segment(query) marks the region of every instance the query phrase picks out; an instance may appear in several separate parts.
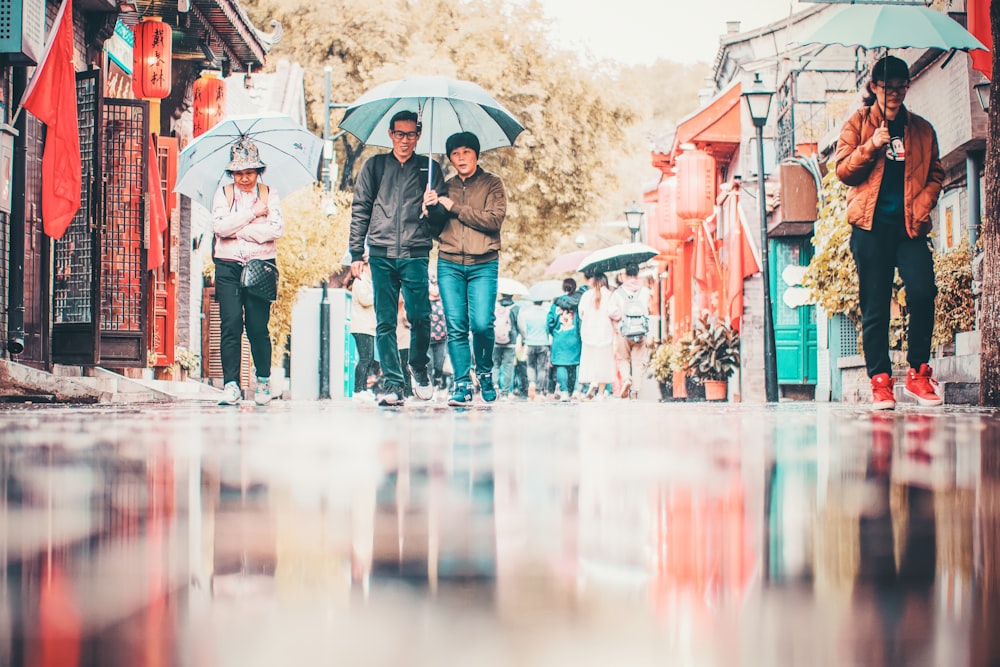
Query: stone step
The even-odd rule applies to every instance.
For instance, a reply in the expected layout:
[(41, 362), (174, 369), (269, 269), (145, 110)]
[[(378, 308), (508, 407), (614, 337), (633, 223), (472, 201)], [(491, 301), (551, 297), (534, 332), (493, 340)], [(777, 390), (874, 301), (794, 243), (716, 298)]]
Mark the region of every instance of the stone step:
[[(938, 394), (944, 399), (944, 405), (978, 405), (979, 399), (979, 382), (939, 382)], [(903, 405), (917, 405), (916, 400), (905, 394), (905, 377), (896, 379), (894, 393), (897, 403)]]

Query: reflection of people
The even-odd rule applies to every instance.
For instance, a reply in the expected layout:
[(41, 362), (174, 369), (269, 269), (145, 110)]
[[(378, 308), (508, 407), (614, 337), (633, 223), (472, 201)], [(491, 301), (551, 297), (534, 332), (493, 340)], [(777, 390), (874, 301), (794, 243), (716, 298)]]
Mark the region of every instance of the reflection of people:
[(247, 294), (240, 281), (243, 266), (251, 259), (262, 259), (274, 262), (276, 258), (276, 241), (283, 234), (284, 226), (278, 194), (261, 182), (260, 177), (267, 166), (261, 161), (256, 145), (247, 139), (238, 139), (231, 148), (231, 160), (225, 169), (235, 182), (218, 188), (213, 198), (212, 219), (214, 237), (213, 252), (215, 267), (216, 299), (219, 303), (220, 323), (220, 354), (224, 380), (224, 393), (219, 405), (237, 405), (242, 397), (240, 384), (243, 331), (245, 327), (257, 379), (254, 402), (264, 406), (271, 401), (270, 376), (272, 348), (268, 330), (271, 302)]
[(909, 85), (909, 68), (903, 60), (888, 55), (872, 65), (866, 105), (853, 114), (842, 128), (836, 152), (836, 172), (841, 181), (850, 187), (847, 199), (847, 217), (852, 227), (851, 248), (857, 268), (864, 354), (873, 394), (874, 409), (893, 409), (895, 405), (889, 347), (890, 304), (896, 267), (905, 287), (909, 322), (907, 334), (909, 368), (904, 392), (926, 407), (943, 403), (936, 391), (929, 362), (936, 292), (932, 255), (927, 236), (931, 228), (930, 213), (938, 199), (944, 178), (935, 131), (929, 122), (904, 108), (903, 101)]
[(355, 342), (358, 358), (354, 374), (354, 395), (362, 398), (371, 397), (367, 383), (374, 359), (374, 342), (376, 327), (373, 287), (371, 281), (371, 271), (366, 261), (359, 276), (351, 278), (350, 288), (352, 297), (350, 331)]
[[(396, 406), (403, 404), (406, 393), (395, 333), (397, 324), (399, 298), (402, 293), (407, 318), (411, 325), (410, 361), (416, 396), (423, 400), (432, 399), (433, 391), (427, 369), (430, 332), (430, 305), (428, 295), (428, 262), (433, 240), (431, 228), (423, 214), (423, 193), (427, 184), (427, 162), (414, 154), (421, 130), (416, 113), (402, 110), (391, 118), (389, 133), (393, 148), (391, 153), (374, 156), (365, 162), (358, 176), (354, 192), (349, 245), (352, 259), (352, 273), (356, 278), (363, 271), (366, 237), (373, 285), (376, 320), (376, 341), (384, 382), (378, 397), (379, 405)], [(440, 170), (434, 169), (434, 187), (440, 188)]]
[(501, 227), (506, 215), (506, 192), (501, 178), (478, 167), (480, 141), (472, 132), (461, 132), (448, 137), (445, 149), (457, 175), (447, 181), (445, 195), (439, 196), (436, 188), (425, 193), (424, 202), (433, 218), (443, 225), (439, 235), (438, 279), (448, 330), (448, 349), (456, 385), (448, 405), (461, 406), (472, 402), (471, 368), (474, 362), (482, 399), (488, 402), (496, 400), (497, 394), (492, 378), (494, 362), (494, 306), (497, 294), (499, 255), (501, 247)]

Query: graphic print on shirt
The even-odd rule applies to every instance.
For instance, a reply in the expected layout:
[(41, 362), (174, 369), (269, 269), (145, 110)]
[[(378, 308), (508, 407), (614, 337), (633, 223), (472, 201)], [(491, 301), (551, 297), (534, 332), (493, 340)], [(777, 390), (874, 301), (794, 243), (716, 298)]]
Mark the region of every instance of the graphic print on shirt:
[(886, 159), (898, 162), (905, 162), (906, 157), (904, 144), (902, 136), (893, 136), (887, 145), (886, 154)]

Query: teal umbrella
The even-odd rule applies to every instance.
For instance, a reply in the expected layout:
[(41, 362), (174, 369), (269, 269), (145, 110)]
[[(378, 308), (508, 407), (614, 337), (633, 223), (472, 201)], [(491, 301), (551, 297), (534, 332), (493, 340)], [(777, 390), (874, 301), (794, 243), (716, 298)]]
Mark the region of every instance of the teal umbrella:
[(860, 46), (867, 49), (934, 48), (945, 50), (988, 50), (978, 39), (946, 14), (923, 6), (915, 5), (888, 5), (852, 4), (837, 11), (813, 33), (798, 43), (805, 45), (817, 44), (826, 45)]
[(474, 133), (479, 140), (482, 151), (511, 145), (524, 128), (513, 115), (480, 86), (471, 82), (439, 76), (412, 76), (404, 79), (384, 83), (367, 92), (348, 106), (339, 127), (353, 135), (365, 144), (372, 146), (393, 147), (388, 133), (390, 120), (399, 111), (408, 110), (417, 112), (422, 124), (422, 133), (415, 150), (422, 154), (444, 154), (446, 139), (456, 132), (467, 131)]

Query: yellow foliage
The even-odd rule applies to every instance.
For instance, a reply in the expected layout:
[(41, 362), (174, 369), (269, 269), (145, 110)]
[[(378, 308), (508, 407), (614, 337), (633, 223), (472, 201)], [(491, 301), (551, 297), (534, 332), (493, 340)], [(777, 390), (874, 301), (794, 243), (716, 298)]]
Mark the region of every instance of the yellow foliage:
[(284, 235), (278, 242), (277, 262), (280, 272), (278, 295), (272, 306), (269, 330), (273, 346), (273, 362), (278, 365), (281, 361), (291, 328), (291, 312), (299, 289), (316, 286), (341, 268), (341, 259), (347, 250), (351, 210), (351, 193), (342, 191), (324, 192), (320, 186), (316, 185), (311, 188), (300, 190), (281, 200), (285, 225)]
[[(300, 190), (280, 200), (285, 224), (285, 233), (277, 242), (277, 263), (280, 274), (277, 297), (272, 304), (269, 331), (272, 344), (272, 364), (280, 365), (291, 328), (291, 312), (300, 289), (316, 286), (342, 268), (340, 260), (347, 251), (350, 220), (351, 193), (343, 192), (326, 193), (316, 184), (310, 188)], [(202, 273), (207, 279), (214, 280), (215, 265), (210, 259), (205, 262)]]
[(975, 326), (975, 305), (972, 290), (972, 253), (967, 243), (964, 242), (956, 248), (936, 255), (934, 265), (936, 282), (938, 293), (935, 303), (935, 323), (932, 341), (933, 347), (953, 343), (955, 333), (974, 330)]

